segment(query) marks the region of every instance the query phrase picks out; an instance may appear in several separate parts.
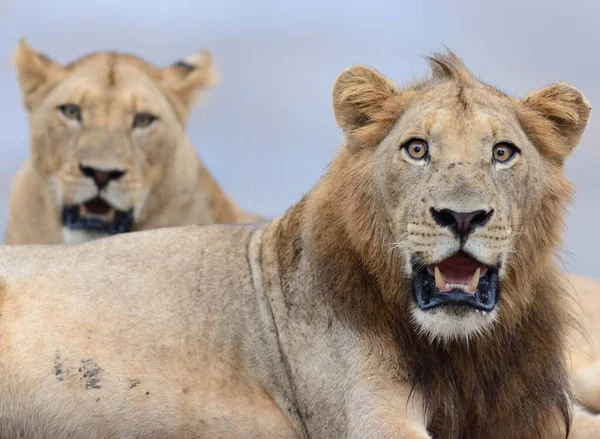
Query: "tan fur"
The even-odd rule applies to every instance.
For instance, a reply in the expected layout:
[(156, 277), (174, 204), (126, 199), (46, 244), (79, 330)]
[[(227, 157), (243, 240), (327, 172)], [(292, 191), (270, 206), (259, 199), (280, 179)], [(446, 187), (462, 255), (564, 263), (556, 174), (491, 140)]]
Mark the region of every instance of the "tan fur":
[(570, 367), (571, 377), (573, 382), (575, 395), (581, 404), (588, 409), (595, 412), (600, 412), (600, 357), (599, 353), (600, 345), (600, 281), (582, 276), (570, 275), (569, 280), (574, 290), (578, 304), (576, 309), (578, 322), (580, 322), (582, 331), (574, 331), (570, 340), (567, 363)]
[[(434, 77), (403, 89), (366, 67), (352, 67), (339, 77), (334, 88), (334, 110), (348, 140), (316, 187), (282, 216), (263, 226), (217, 226), (174, 228), (114, 237), (78, 246), (0, 248), (0, 278), (4, 280), (0, 305), (0, 436), (73, 437), (347, 438), (356, 439), (509, 439), (565, 437), (571, 423), (572, 405), (563, 352), (569, 316), (553, 256), (560, 241), (561, 220), (571, 191), (562, 176), (561, 164), (575, 145), (587, 121), (588, 105), (579, 91), (561, 84), (530, 94), (525, 101), (511, 98), (475, 80), (452, 54), (432, 58)], [(430, 204), (443, 202), (464, 205), (490, 203), (496, 211), (490, 222), (469, 236), (469, 250), (488, 261), (504, 258), (498, 313), (476, 320), (468, 313), (424, 330), (415, 313), (407, 254), (418, 252), (426, 260), (454, 242), (446, 229), (433, 225), (427, 214)], [(405, 136), (427, 136), (433, 149), (430, 164), (412, 164), (399, 146)], [(494, 141), (509, 139), (520, 145), (522, 156), (510, 166), (498, 168), (490, 162)], [(577, 411), (569, 438), (600, 439), (599, 419)], [(469, 321), (474, 332), (453, 332)]]
[[(255, 216), (246, 214), (223, 191), (197, 156), (183, 130), (193, 97), (197, 91), (214, 85), (216, 78), (210, 54), (204, 51), (166, 68), (159, 69), (134, 56), (109, 52), (96, 53), (82, 58), (66, 66), (61, 66), (35, 51), (24, 42), (19, 42), (15, 57), (16, 68), (31, 126), (31, 156), (16, 176), (11, 192), (9, 225), (6, 234), (6, 243), (63, 243), (61, 211), (64, 204), (80, 203), (95, 195), (96, 188), (92, 180), (82, 173), (79, 165), (127, 170), (123, 178), (109, 183), (104, 192), (112, 204), (123, 210), (134, 209), (134, 230), (191, 224), (232, 223), (258, 220)], [(134, 113), (149, 112), (159, 117), (158, 121), (146, 129), (132, 129)], [(56, 107), (66, 104), (77, 104), (83, 109), (82, 123), (65, 118)], [(85, 234), (78, 240), (87, 240), (91, 234)]]

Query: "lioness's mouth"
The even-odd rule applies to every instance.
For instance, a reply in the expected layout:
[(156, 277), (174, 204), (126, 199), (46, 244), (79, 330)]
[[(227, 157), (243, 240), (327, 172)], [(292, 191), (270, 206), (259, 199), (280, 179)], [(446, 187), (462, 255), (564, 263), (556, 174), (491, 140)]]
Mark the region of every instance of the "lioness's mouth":
[(127, 211), (121, 211), (113, 207), (101, 198), (97, 197), (81, 204), (64, 205), (62, 215), (63, 225), (71, 229), (91, 230), (114, 234), (130, 232), (133, 224), (133, 210)]
[(466, 253), (461, 251), (438, 263), (425, 266), (413, 260), (413, 291), (415, 300), (420, 309), (427, 310), (444, 305), (467, 306), (483, 312), (491, 312), (495, 307), (497, 302), (499, 290), (498, 273), (498, 267), (484, 265)]

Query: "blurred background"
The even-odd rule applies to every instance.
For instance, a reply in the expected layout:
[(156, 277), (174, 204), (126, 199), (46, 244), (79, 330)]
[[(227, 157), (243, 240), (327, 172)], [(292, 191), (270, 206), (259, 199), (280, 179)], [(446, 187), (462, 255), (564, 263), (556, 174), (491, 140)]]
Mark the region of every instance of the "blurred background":
[[(207, 47), (212, 52), (222, 80), (218, 87), (206, 93), (189, 120), (188, 133), (197, 151), (224, 188), (245, 207), (266, 216), (275, 216), (297, 201), (319, 178), (343, 138), (333, 119), (330, 98), (331, 86), (338, 73), (353, 63), (369, 64), (401, 84), (427, 72), (422, 56), (447, 45), (459, 54), (474, 73), (514, 96), (562, 79), (583, 90), (593, 107), (600, 105), (600, 57), (595, 55), (600, 47), (600, 2), (593, 0), (572, 2), (542, 0), (490, 2), (472, 1), (404, 1), (313, 0), (291, 1), (175, 0), (162, 1), (0, 0), (0, 139), (2, 155), (0, 162), (0, 229), (5, 229), (10, 182), (28, 154), (28, 127), (11, 60), (18, 39), (24, 37), (35, 48), (63, 64), (94, 50), (116, 50), (134, 53), (161, 67)], [(567, 174), (577, 187), (577, 200), (570, 210), (563, 263), (567, 270), (600, 277), (600, 201), (600, 121), (595, 113), (581, 145), (568, 162)]]

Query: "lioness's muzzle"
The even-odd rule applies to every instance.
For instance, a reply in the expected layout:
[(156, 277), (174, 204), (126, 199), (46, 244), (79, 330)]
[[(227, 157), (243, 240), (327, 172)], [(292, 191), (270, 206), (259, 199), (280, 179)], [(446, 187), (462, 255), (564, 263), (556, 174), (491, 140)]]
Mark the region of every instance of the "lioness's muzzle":
[(63, 205), (62, 218), (64, 226), (72, 229), (97, 231), (109, 234), (114, 234), (125, 233), (131, 231), (133, 224), (133, 210), (125, 211), (121, 211), (114, 208), (100, 198), (95, 198), (87, 202), (81, 204)]

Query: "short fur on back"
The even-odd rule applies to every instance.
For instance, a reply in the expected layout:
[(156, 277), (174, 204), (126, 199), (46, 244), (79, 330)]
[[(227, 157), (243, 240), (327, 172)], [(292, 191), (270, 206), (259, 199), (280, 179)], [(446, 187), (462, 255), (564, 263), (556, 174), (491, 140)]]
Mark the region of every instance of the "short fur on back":
[[(81, 206), (95, 197), (101, 197), (114, 209), (132, 214), (133, 221), (132, 231), (189, 224), (231, 223), (251, 221), (258, 218), (247, 214), (226, 195), (197, 156), (184, 131), (187, 117), (194, 97), (198, 91), (213, 86), (217, 78), (210, 54), (203, 50), (162, 70), (135, 56), (113, 52), (100, 52), (85, 56), (65, 66), (60, 65), (21, 41), (16, 49), (15, 62), (24, 105), (28, 112), (31, 131), (31, 155), (14, 180), (11, 194), (9, 223), (5, 240), (8, 244), (81, 242), (107, 233), (69, 228), (62, 221), (64, 206)], [(98, 188), (90, 170), (105, 175), (119, 173), (104, 186)], [(154, 117), (147, 126), (135, 126), (135, 118)], [(71, 106), (71, 117), (63, 113), (65, 106)]]
[(569, 275), (570, 284), (574, 290), (574, 295), (578, 302), (576, 309), (578, 321), (585, 331), (573, 331), (568, 347), (567, 363), (569, 367), (575, 395), (579, 403), (587, 409), (596, 413), (600, 413), (600, 302), (600, 281), (580, 275)]
[[(569, 439), (600, 439), (600, 419), (573, 410), (563, 351), (570, 319), (561, 276), (554, 263), (565, 205), (572, 191), (562, 176), (562, 163), (577, 143), (588, 119), (589, 106), (578, 90), (559, 83), (531, 93), (524, 99), (513, 99), (474, 79), (454, 54), (435, 55), (432, 77), (402, 89), (371, 69), (358, 65), (343, 72), (334, 84), (334, 114), (347, 139), (323, 178), (304, 198), (283, 215), (264, 225), (172, 228), (114, 237), (76, 246), (0, 247), (0, 436), (149, 437), (245, 438), (250, 437), (384, 439), (557, 439), (566, 437), (573, 419)], [(446, 258), (460, 248), (490, 266), (499, 265), (500, 296), (495, 309), (485, 315), (469, 308), (418, 309), (412, 283), (413, 257), (427, 265)], [(489, 209), (488, 221), (461, 239), (433, 219), (431, 208)], [(423, 160), (412, 159), (406, 148), (416, 137), (427, 141), (430, 156)], [(520, 150), (509, 162), (494, 161), (493, 149), (510, 141)]]

